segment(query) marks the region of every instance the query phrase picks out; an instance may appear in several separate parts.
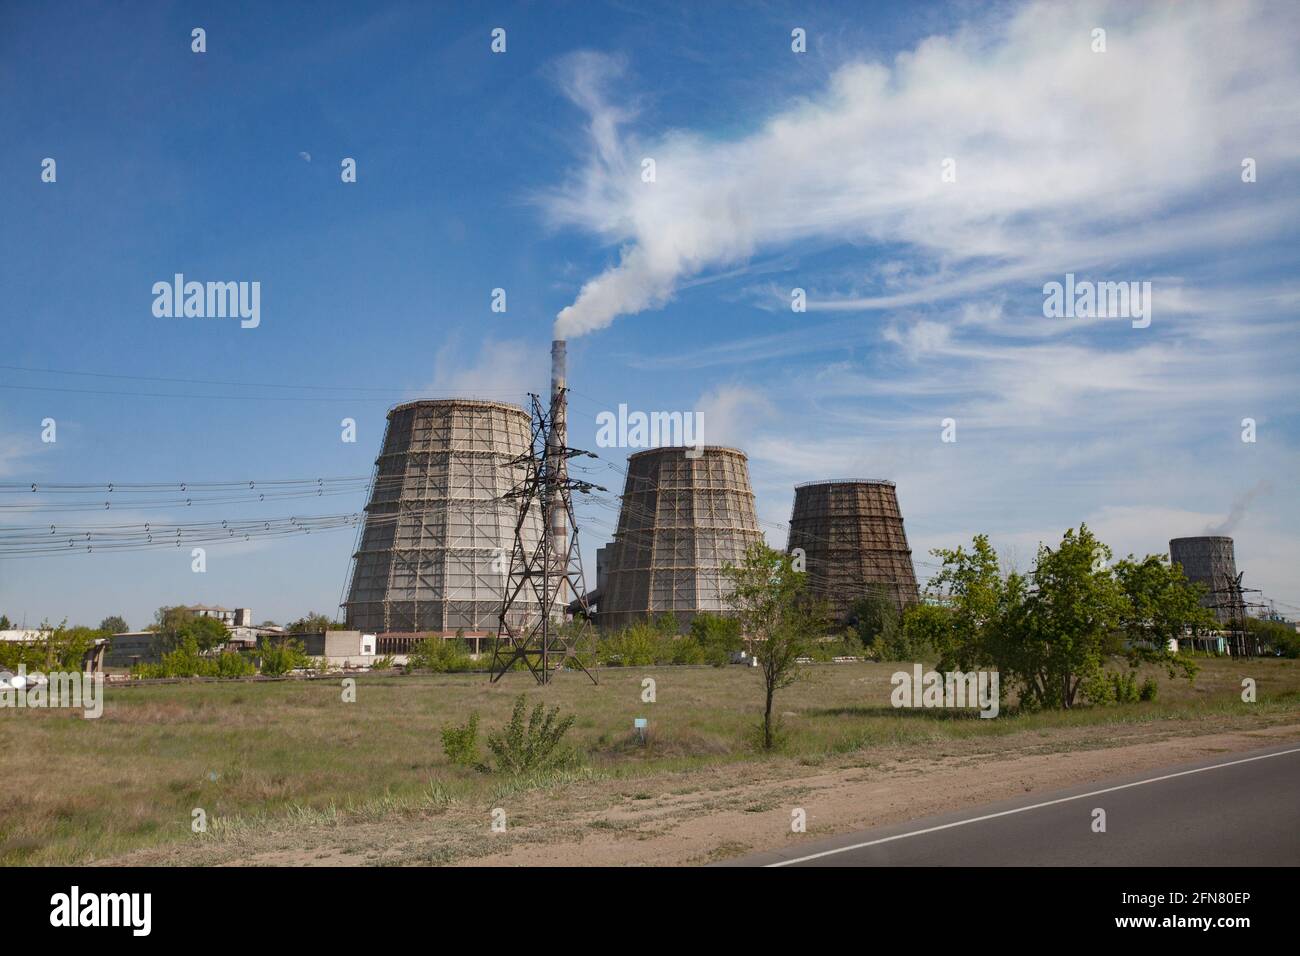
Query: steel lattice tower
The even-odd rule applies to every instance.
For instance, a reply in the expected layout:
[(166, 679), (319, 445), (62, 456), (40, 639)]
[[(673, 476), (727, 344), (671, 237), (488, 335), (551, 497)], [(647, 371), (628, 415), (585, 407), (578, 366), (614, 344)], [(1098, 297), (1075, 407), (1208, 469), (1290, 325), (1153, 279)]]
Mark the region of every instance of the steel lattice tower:
[[(553, 393), (550, 411), (544, 413), (538, 395), (532, 394), (532, 449), (504, 466), (525, 468), (524, 480), (506, 496), (518, 500), (518, 520), (490, 674), (491, 683), (497, 681), (521, 659), (540, 685), (548, 683), (555, 669), (576, 665), (596, 684), (596, 678), (576, 656), (575, 644), (590, 620), (584, 576), (578, 544), (578, 530), (573, 511), (572, 492), (586, 493), (600, 487), (567, 477), (567, 460), (591, 453), (567, 447), (563, 439), (566, 388), (561, 384)], [(566, 595), (574, 595), (576, 634), (566, 635), (554, 617), (563, 611)], [(539, 513), (545, 533), (535, 538), (526, 532)]]

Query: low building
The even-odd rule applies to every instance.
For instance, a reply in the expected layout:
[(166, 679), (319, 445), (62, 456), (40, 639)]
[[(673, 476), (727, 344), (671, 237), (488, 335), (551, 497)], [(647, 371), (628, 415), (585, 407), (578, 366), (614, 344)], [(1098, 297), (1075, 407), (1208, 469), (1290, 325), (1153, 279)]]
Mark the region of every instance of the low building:
[[(324, 658), (333, 667), (366, 667), (373, 663), (376, 653), (376, 636), (356, 630), (331, 630), (322, 632), (293, 634), (286, 637), (302, 642), (306, 655), (316, 658)], [(285, 636), (266, 635), (259, 642), (283, 640)]]
[(160, 663), (163, 651), (161, 637), (157, 632), (147, 631), (117, 633), (110, 637), (108, 649), (104, 660), (105, 666), (119, 668), (129, 668), (136, 664)]

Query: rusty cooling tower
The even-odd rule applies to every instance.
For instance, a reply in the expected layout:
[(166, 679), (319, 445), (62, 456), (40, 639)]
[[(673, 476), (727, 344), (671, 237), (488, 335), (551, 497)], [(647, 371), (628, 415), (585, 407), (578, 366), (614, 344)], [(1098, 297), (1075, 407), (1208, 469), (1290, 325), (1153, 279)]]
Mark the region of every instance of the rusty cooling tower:
[(1207, 592), (1200, 601), (1203, 607), (1213, 608), (1213, 613), (1220, 624), (1230, 623), (1234, 618), (1234, 610), (1240, 615), (1245, 608), (1234, 609), (1234, 604), (1241, 604), (1240, 598), (1230, 593), (1229, 586), (1236, 581), (1237, 574), (1233, 538), (1224, 536), (1199, 536), (1171, 539), (1169, 545), (1171, 562), (1182, 566), (1185, 577), (1191, 582), (1203, 585)]
[[(380, 653), (402, 653), (422, 634), (482, 636), (496, 633), (518, 516), (518, 499), (502, 497), (523, 478), (524, 467), (504, 467), (507, 461), (530, 451), (531, 419), (521, 407), (496, 402), (454, 399), (416, 401), (394, 407), (390, 412), (345, 605), (347, 627), (380, 634)], [(534, 547), (542, 531), (540, 513), (533, 511), (534, 520), (525, 530), (526, 547)], [(383, 634), (413, 636), (384, 639)]]
[(787, 552), (800, 547), (805, 553), (810, 592), (827, 603), (833, 619), (844, 621), (853, 603), (873, 592), (888, 596), (899, 610), (919, 601), (916, 577), (893, 482), (880, 480), (830, 480), (797, 485), (790, 525)]
[(728, 613), (728, 585), (722, 573), (723, 564), (740, 562), (747, 548), (761, 541), (745, 455), (736, 449), (704, 446), (693, 459), (683, 447), (656, 448), (630, 456), (617, 529), (607, 555), (606, 585), (601, 595), (598, 618), (602, 629), (617, 629), (635, 621), (672, 612), (684, 628), (698, 612)]

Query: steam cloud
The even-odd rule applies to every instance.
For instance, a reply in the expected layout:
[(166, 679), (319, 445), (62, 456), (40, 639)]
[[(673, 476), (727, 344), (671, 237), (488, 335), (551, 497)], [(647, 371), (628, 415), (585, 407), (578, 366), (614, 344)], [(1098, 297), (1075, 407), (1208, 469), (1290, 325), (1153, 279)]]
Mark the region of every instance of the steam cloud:
[(1228, 514), (1221, 523), (1205, 527), (1204, 534), (1208, 536), (1226, 536), (1231, 535), (1240, 522), (1245, 516), (1250, 506), (1258, 496), (1271, 491), (1271, 485), (1266, 481), (1261, 480), (1245, 492), (1235, 497)]
[[(905, 243), (945, 277), (988, 266), (1044, 263), (1044, 272), (1057, 271), (1063, 242), (1119, 235), (1208, 190), (1238, 189), (1242, 156), (1268, 156), (1280, 166), (1300, 159), (1295, 117), (1284, 112), (1300, 93), (1294, 38), (1300, 10), (1288, 5), (1218, 4), (1034, 3), (1010, 17), (929, 38), (888, 65), (855, 61), (839, 67), (819, 94), (775, 109), (754, 133), (728, 141), (679, 130), (645, 141), (625, 132), (636, 111), (616, 104), (608, 92), (622, 74), (622, 62), (593, 52), (574, 55), (563, 64), (563, 89), (589, 117), (590, 158), (568, 183), (542, 200), (552, 222), (591, 233), (620, 250), (618, 262), (589, 280), (555, 321), (555, 337), (570, 338), (608, 326), (617, 317), (665, 305), (687, 277), (740, 265), (759, 252), (806, 241)], [(642, 158), (654, 158), (657, 182), (641, 182)], [(1107, 30), (1107, 52), (1092, 52), (1092, 30)], [(956, 159), (956, 183), (941, 181), (941, 162)], [(1178, 229), (1168, 229), (1152, 241), (1178, 242)]]

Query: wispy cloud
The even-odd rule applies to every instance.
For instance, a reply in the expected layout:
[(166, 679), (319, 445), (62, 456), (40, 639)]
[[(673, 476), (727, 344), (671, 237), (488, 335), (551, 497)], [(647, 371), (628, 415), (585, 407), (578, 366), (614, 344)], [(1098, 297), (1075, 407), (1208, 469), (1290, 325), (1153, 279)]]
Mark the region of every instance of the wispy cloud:
[[(1300, 149), (1295, 114), (1263, 107), (1297, 100), (1300, 77), (1293, 40), (1298, 11), (1271, 4), (1038, 4), (1027, 5), (1012, 17), (930, 38), (888, 64), (850, 61), (837, 70), (821, 94), (772, 113), (755, 133), (733, 140), (680, 129), (649, 137), (627, 128), (635, 113), (614, 92), (621, 64), (589, 53), (565, 63), (565, 89), (589, 117), (590, 157), (572, 180), (544, 200), (553, 222), (578, 227), (619, 248), (619, 262), (588, 281), (556, 320), (557, 335), (573, 336), (603, 328), (619, 316), (661, 306), (691, 277), (745, 263), (757, 252), (813, 240), (863, 241), (906, 246), (931, 263), (916, 286), (813, 304), (812, 308), (885, 309), (961, 296), (1057, 271), (1111, 261), (1126, 249), (1146, 256), (1187, 247), (1226, 245), (1294, 222), (1296, 202), (1252, 207), (1238, 174), (1243, 156), (1265, 157), (1274, 177), (1294, 168)], [(1239, 203), (1204, 213), (1204, 199), (1235, 190)], [(1107, 52), (1092, 51), (1092, 29), (1107, 29)], [(655, 182), (641, 180), (642, 157), (655, 160)], [(941, 162), (956, 162), (956, 182), (942, 181)]]

